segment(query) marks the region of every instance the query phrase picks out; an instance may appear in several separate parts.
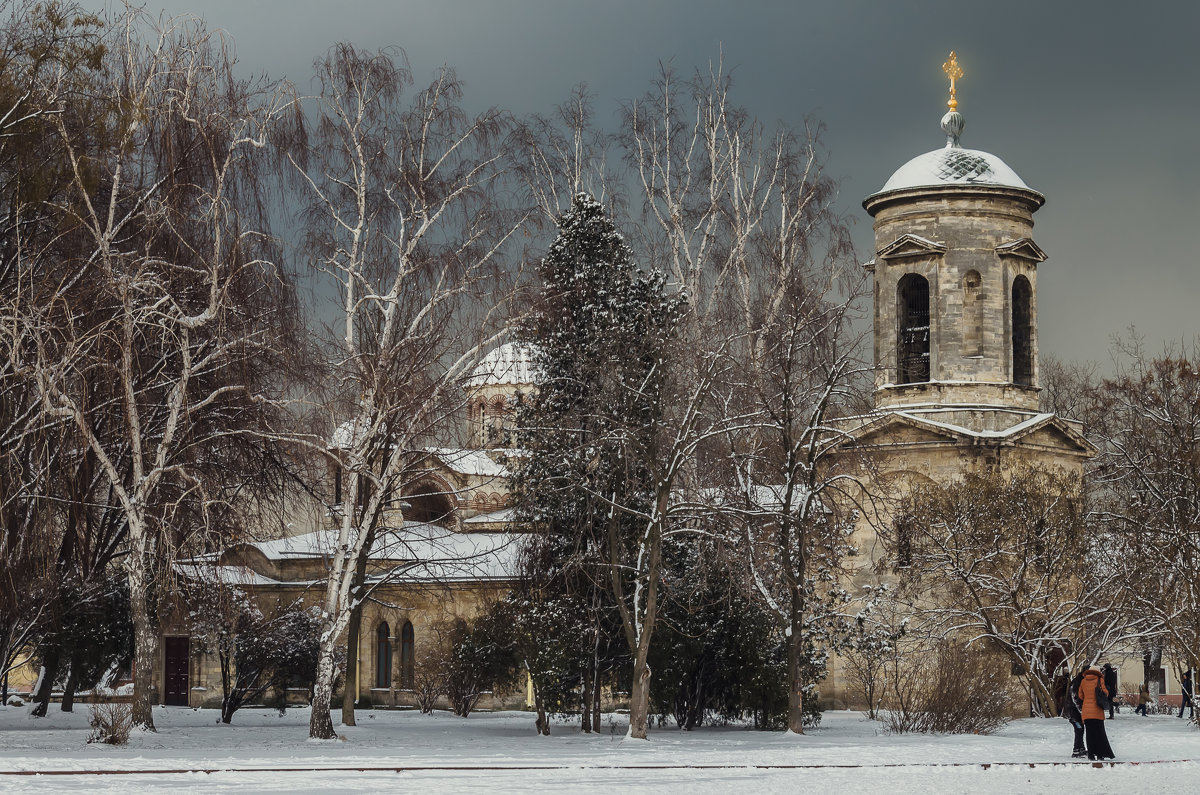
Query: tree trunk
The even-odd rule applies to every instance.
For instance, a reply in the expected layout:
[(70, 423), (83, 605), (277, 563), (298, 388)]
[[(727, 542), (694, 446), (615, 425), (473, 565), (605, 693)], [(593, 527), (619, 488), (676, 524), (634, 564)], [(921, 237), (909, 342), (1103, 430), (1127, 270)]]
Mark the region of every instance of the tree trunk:
[(644, 653), (640, 653), (635, 661), (631, 691), (629, 737), (643, 740), (648, 738), (648, 706), (651, 676), (651, 670)]
[(158, 662), (158, 637), (149, 609), (145, 583), (142, 577), (134, 577), (131, 573), (131, 610), (134, 632), (134, 689), (132, 701), (132, 722), (134, 726), (147, 731), (156, 731), (153, 720), (152, 708), (154, 701), (154, 675)]
[(583, 671), (582, 691), (581, 729), (583, 733), (592, 733), (592, 703), (594, 696), (594, 690), (592, 678), (592, 667), (589, 662)]
[(803, 701), (802, 660), (803, 650), (802, 617), (797, 610), (793, 612), (788, 641), (787, 677), (788, 688), (787, 731), (796, 734), (804, 734), (803, 715)]
[(592, 589), (593, 608), (591, 612), (592, 624), (592, 647), (588, 662), (588, 678), (590, 682), (590, 689), (591, 701), (584, 704), (585, 712), (590, 710), (592, 731), (596, 733), (600, 732), (602, 727), (601, 718), (601, 703), (602, 693), (600, 673), (599, 651), (601, 635), (601, 628), (599, 614), (600, 588), (593, 584)]
[(1143, 659), (1144, 665), (1144, 677), (1149, 689), (1151, 699), (1154, 703), (1158, 703), (1160, 696), (1158, 670), (1161, 666), (1161, 658), (1162, 652), (1161, 648), (1156, 648), (1145, 654)]
[(42, 674), (37, 691), (34, 696), (36, 705), (30, 714), (35, 717), (45, 717), (47, 713), (52, 690), (53, 682), (58, 677), (61, 655), (59, 647), (55, 644), (47, 648), (43, 659)]
[(78, 652), (71, 653), (68, 663), (69, 668), (67, 680), (65, 684), (61, 704), (61, 712), (73, 712), (73, 703), (75, 695), (79, 682), (79, 672), (81, 664), (78, 658), (80, 656)]
[[(1029, 673), (1030, 689), (1034, 709), (1040, 717), (1058, 717), (1058, 709), (1053, 696), (1053, 687), (1047, 687), (1045, 683), (1034, 677), (1032, 672)], [(1116, 694), (1111, 694), (1114, 698)]]
[(601, 714), (601, 709), (602, 691), (598, 660), (596, 660), (593, 674), (593, 701), (592, 705), (593, 725), (593, 731), (599, 733), (602, 727)]
[(346, 674), (343, 690), (341, 724), (348, 726), (356, 726), (355, 703), (358, 697), (358, 685), (357, 676), (362, 612), (361, 603), (352, 610), (347, 631)]
[(540, 688), (534, 682), (534, 699), (536, 712), (537, 716), (535, 726), (539, 735), (550, 736), (550, 726)]
[[(351, 591), (356, 604), (351, 612), (347, 631), (346, 680), (344, 684), (341, 723), (348, 726), (355, 726), (355, 703), (359, 696), (358, 690), (359, 684), (358, 677), (362, 612), (361, 593), (365, 579), (368, 554), (364, 553), (358, 557), (355, 566), (353, 585)], [(376, 526), (372, 525), (368, 531), (364, 546), (365, 552), (373, 549), (376, 537)]]
[[(330, 629), (326, 628), (322, 633), (318, 659), (317, 678), (314, 684), (310, 721), (310, 739), (333, 739), (337, 736), (334, 730), (330, 710), (334, 673), (334, 654), (336, 639)], [(347, 681), (346, 688), (351, 685)]]

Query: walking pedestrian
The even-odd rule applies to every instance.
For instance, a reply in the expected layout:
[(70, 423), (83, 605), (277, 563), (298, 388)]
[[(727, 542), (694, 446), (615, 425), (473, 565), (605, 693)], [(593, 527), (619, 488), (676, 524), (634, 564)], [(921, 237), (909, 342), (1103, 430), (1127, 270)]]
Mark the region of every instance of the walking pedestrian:
[(1084, 740), (1084, 726), (1080, 709), (1080, 702), (1078, 692), (1085, 668), (1081, 668), (1079, 673), (1072, 678), (1068, 668), (1062, 675), (1056, 698), (1059, 704), (1060, 715), (1070, 723), (1074, 732), (1074, 737), (1072, 753), (1072, 758), (1081, 758), (1087, 755)]
[(1190, 668), (1189, 670), (1185, 671), (1181, 680), (1181, 687), (1182, 699), (1178, 717), (1182, 718), (1185, 707), (1189, 709), (1189, 719), (1194, 718), (1193, 687)]
[(1150, 699), (1150, 694), (1147, 682), (1142, 682), (1139, 687), (1138, 697), (1139, 703), (1135, 711), (1143, 716), (1147, 716), (1147, 710)]
[(1104, 723), (1106, 710), (1109, 705), (1110, 695), (1105, 686), (1100, 668), (1093, 666), (1085, 671), (1077, 691), (1082, 702), (1081, 715), (1083, 719), (1087, 757), (1091, 760), (1113, 759), (1115, 757), (1106, 734)]
[(1116, 669), (1109, 663), (1105, 663), (1102, 669), (1104, 683), (1109, 695), (1109, 719), (1114, 718), (1114, 711), (1117, 707), (1118, 687), (1118, 675)]

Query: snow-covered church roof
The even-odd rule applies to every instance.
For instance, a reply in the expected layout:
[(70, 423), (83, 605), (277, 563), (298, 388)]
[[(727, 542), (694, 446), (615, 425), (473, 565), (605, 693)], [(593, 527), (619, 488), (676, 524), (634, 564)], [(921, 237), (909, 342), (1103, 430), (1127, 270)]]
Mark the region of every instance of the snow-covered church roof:
[(540, 379), (540, 371), (535, 360), (535, 351), (531, 346), (511, 342), (502, 345), (488, 353), (476, 367), (468, 380), (468, 385), (473, 387), (496, 385), (527, 385), (537, 383)]
[[(507, 533), (480, 533), (460, 532), (434, 524), (406, 521), (402, 527), (387, 529), (379, 535), (369, 555), (372, 560), (384, 566), (381, 571), (371, 577), (399, 582), (430, 581), (448, 582), (506, 580), (517, 577), (523, 537)], [(319, 559), (328, 559), (337, 552), (337, 530), (327, 528), (305, 534), (237, 545), (252, 548), (271, 562)], [(266, 573), (254, 570), (241, 561), (221, 563), (222, 555), (209, 555), (179, 564), (180, 570), (188, 576), (217, 577), (230, 584), (245, 585), (272, 585), (282, 583)], [(308, 584), (307, 580), (290, 584)]]

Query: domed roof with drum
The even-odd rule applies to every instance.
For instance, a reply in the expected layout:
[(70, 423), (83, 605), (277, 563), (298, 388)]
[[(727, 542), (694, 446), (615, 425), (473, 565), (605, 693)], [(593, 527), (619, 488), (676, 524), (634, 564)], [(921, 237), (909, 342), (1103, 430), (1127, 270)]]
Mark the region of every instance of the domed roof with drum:
[(502, 345), (488, 353), (475, 368), (467, 383), (471, 387), (503, 385), (530, 385), (538, 383), (540, 379), (540, 371), (535, 359), (535, 350), (528, 345), (512, 342)]

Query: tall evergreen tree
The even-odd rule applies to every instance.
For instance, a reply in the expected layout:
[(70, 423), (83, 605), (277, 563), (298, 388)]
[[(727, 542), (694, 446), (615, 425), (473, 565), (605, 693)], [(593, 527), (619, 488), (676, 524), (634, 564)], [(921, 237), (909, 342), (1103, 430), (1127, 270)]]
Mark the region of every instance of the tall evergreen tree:
[[(658, 572), (623, 565), (623, 561), (646, 552), (646, 520), (653, 491), (644, 461), (662, 409), (663, 359), (680, 313), (681, 301), (666, 295), (662, 275), (638, 271), (631, 251), (600, 203), (582, 192), (558, 221), (559, 233), (539, 269), (544, 284), (537, 304), (519, 330), (520, 339), (531, 346), (542, 373), (538, 391), (518, 415), (518, 443), (525, 450), (513, 485), (517, 498), (517, 521), (535, 532), (526, 566), (529, 594), (537, 600), (558, 602), (558, 615), (584, 619), (585, 637), (574, 641), (585, 698), (584, 713), (598, 714), (602, 650), (607, 646), (622, 593), (656, 591)], [(648, 642), (653, 626), (634, 629), (624, 620), (626, 638), (637, 669), (638, 647)]]

